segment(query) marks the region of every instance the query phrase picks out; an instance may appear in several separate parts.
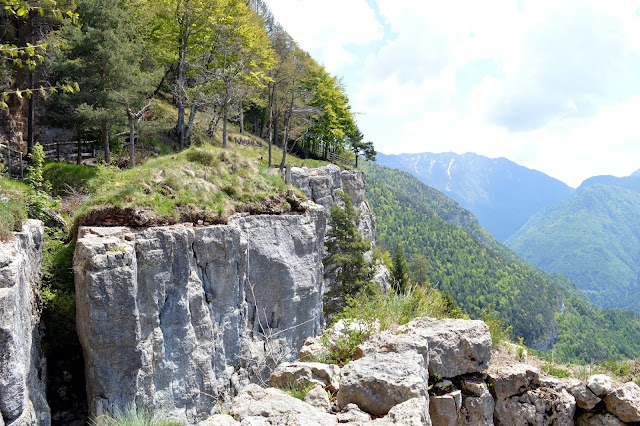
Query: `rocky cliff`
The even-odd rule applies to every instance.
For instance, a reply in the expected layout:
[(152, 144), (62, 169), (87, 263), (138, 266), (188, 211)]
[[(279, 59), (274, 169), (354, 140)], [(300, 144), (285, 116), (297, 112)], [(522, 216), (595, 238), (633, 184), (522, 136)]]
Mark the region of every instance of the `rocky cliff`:
[(360, 211), (360, 217), (357, 223), (358, 228), (363, 236), (375, 244), (376, 226), (375, 218), (365, 197), (365, 174), (359, 170), (341, 170), (338, 166), (332, 164), (319, 168), (304, 168), (292, 167), (291, 174), (291, 183), (300, 188), (311, 201), (322, 206), (328, 211), (331, 206), (339, 203), (337, 191), (345, 191), (351, 198), (355, 209)]
[(50, 425), (50, 411), (46, 399), (45, 382), (46, 378), (45, 363), (40, 344), (40, 317), (42, 305), (40, 297), (43, 235), (43, 226), (41, 222), (30, 220), (24, 226), (22, 232), (15, 233), (9, 241), (0, 244), (0, 425)]
[(321, 264), (325, 229), (324, 209), (311, 206), (305, 215), (236, 217), (229, 225), (204, 227), (180, 225), (139, 230), (124, 228), (80, 228), (74, 260), (78, 333), (84, 350), (89, 408), (95, 414), (125, 409), (131, 403), (164, 411), (176, 419), (191, 422), (216, 410), (224, 394), (231, 394), (250, 380), (259, 381), (264, 369), (275, 362), (294, 357), (306, 338), (321, 332), (323, 324), (322, 309), (323, 280)]

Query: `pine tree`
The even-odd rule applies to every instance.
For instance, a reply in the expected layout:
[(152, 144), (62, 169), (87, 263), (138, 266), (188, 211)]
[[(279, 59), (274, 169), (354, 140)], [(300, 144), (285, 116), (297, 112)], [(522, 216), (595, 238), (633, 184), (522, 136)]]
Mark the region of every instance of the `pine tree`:
[(399, 244), (396, 244), (395, 253), (393, 261), (393, 267), (391, 273), (392, 287), (396, 293), (404, 293), (408, 288), (410, 284), (407, 263), (405, 259), (403, 251)]
[(325, 295), (325, 314), (336, 314), (345, 306), (347, 296), (354, 296), (366, 288), (370, 280), (372, 273), (371, 263), (365, 259), (364, 255), (371, 247), (371, 243), (359, 233), (355, 223), (360, 214), (354, 208), (350, 196), (345, 193), (339, 193), (340, 198), (344, 204), (343, 208), (337, 205), (331, 207), (328, 223), (329, 229), (325, 243), (327, 254), (323, 260), (326, 270), (325, 277), (336, 277), (332, 287)]

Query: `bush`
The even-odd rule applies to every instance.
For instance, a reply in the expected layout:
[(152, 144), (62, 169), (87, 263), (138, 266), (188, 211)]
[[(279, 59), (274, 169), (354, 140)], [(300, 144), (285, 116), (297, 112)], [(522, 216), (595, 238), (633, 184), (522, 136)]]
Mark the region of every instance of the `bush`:
[(118, 411), (114, 416), (106, 415), (102, 415), (90, 421), (90, 424), (94, 426), (182, 426), (184, 423), (164, 419), (162, 416), (145, 409), (140, 409), (132, 405), (123, 412)]
[(503, 341), (507, 341), (510, 339), (513, 328), (512, 326), (505, 327), (503, 320), (499, 318), (492, 312), (487, 311), (483, 310), (481, 315), (481, 319), (489, 326), (491, 337), (492, 343), (492, 347), (497, 348)]

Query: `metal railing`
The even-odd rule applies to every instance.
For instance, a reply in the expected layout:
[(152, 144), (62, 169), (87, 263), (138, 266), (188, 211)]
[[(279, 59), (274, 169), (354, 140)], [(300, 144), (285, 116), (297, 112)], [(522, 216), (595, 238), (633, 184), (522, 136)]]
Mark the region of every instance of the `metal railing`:
[(0, 156), (2, 165), (6, 167), (8, 176), (12, 178), (23, 180), (24, 172), (23, 153), (19, 150), (13, 149), (6, 145), (0, 143)]

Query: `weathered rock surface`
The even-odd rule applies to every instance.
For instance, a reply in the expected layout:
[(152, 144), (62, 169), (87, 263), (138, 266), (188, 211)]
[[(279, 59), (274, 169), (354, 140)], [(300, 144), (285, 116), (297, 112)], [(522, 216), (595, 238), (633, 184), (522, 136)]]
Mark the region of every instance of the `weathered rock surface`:
[(604, 397), (604, 401), (608, 411), (612, 413), (624, 422), (640, 422), (640, 388), (635, 382), (629, 382), (611, 392)]
[(598, 397), (602, 397), (612, 391), (613, 386), (612, 379), (606, 375), (600, 374), (590, 376), (587, 380), (587, 385), (592, 392)]
[(504, 368), (489, 373), (489, 378), (493, 395), (496, 402), (494, 414), (494, 420), (497, 425), (573, 425), (576, 408), (575, 399), (564, 388), (559, 391), (551, 388), (540, 387), (539, 370), (527, 365), (520, 364)]
[(429, 372), (431, 376), (437, 376), (445, 378), (452, 378), (460, 375), (485, 371), (488, 367), (491, 357), (491, 340), (489, 328), (483, 321), (475, 321), (455, 319), (447, 319), (439, 320), (423, 317), (411, 321), (406, 327), (409, 334), (414, 335), (418, 338), (424, 339), (428, 342), (429, 358)]
[(129, 404), (161, 409), (177, 420), (192, 422), (215, 411), (217, 393), (240, 387), (247, 382), (238, 378), (233, 366), (240, 367), (240, 373), (247, 375), (264, 373), (253, 369), (265, 365), (262, 360), (279, 362), (294, 357), (305, 339), (320, 332), (323, 324), (322, 309), (323, 277), (322, 259), (325, 224), (324, 210), (312, 206), (305, 215), (237, 217), (229, 225), (198, 228), (184, 225), (146, 229), (139, 232), (126, 228), (80, 228), (74, 263), (76, 282), (77, 328), (84, 353), (90, 411), (97, 414), (123, 409)]
[(363, 410), (373, 415), (386, 415), (392, 407), (413, 398), (426, 398), (428, 387), (428, 375), (424, 359), (419, 354), (405, 353), (378, 353), (353, 361), (346, 365), (341, 370), (340, 390), (338, 394), (338, 405), (344, 407), (350, 403), (355, 403)]
[(493, 398), (488, 389), (487, 385), (481, 377), (465, 376), (460, 379), (460, 388), (462, 391), (462, 404), (461, 417), (462, 423), (466, 425), (487, 426), (494, 426), (493, 415), (495, 407), (495, 403)]
[(575, 423), (576, 426), (625, 426), (626, 424), (610, 413), (600, 413), (586, 412), (578, 415)]
[[(429, 416), (429, 403), (426, 397), (420, 398), (413, 398), (395, 406), (391, 409), (386, 417), (372, 422), (372, 426), (385, 425), (390, 424), (408, 426), (431, 426), (432, 422)], [(433, 422), (434, 426), (439, 424)]]
[(51, 423), (50, 410), (46, 400), (46, 367), (40, 344), (40, 318), (42, 306), (39, 293), (41, 286), (42, 247), (44, 235), (41, 221), (28, 220), (24, 225), (22, 232), (15, 233), (9, 241), (0, 243), (0, 424), (13, 425), (47, 425)]
[(291, 167), (292, 184), (300, 188), (310, 200), (322, 206), (328, 211), (331, 206), (340, 202), (336, 192), (343, 191), (350, 195), (355, 209), (360, 211), (361, 215), (356, 224), (362, 235), (375, 244), (376, 223), (375, 218), (365, 198), (365, 180), (364, 173), (359, 170), (341, 170), (338, 166), (332, 164), (318, 168), (305, 168)]
[(331, 408), (331, 403), (327, 391), (322, 387), (316, 387), (311, 390), (305, 395), (304, 402), (324, 412), (329, 412)]
[(308, 384), (316, 384), (326, 388), (332, 392), (335, 393), (339, 387), (339, 377), (340, 369), (337, 365), (331, 364), (300, 362), (284, 363), (279, 365), (274, 369), (269, 378), (269, 384), (273, 387), (284, 387), (289, 386), (295, 383), (304, 386)]
[(455, 426), (459, 424), (459, 419), (461, 419), (462, 401), (462, 394), (460, 390), (457, 390), (444, 395), (431, 396), (429, 403), (429, 412), (431, 420), (434, 424), (444, 426)]
[(223, 414), (217, 414), (210, 417), (205, 420), (198, 423), (198, 426), (239, 426), (242, 424), (229, 415)]
[(586, 384), (578, 380), (572, 379), (566, 382), (566, 389), (575, 399), (578, 407), (586, 410), (590, 410), (594, 408), (601, 400), (601, 398), (597, 397), (587, 386)]
[(337, 424), (336, 417), (324, 412), (277, 389), (273, 388), (264, 389), (252, 383), (242, 390), (240, 394), (233, 400), (230, 412), (244, 424), (245, 419), (253, 417), (261, 417), (272, 425), (311, 426), (332, 426)]
[(342, 411), (336, 414), (336, 417), (339, 423), (355, 423), (360, 424), (371, 420), (371, 415), (361, 410), (356, 404), (350, 403), (345, 406)]

